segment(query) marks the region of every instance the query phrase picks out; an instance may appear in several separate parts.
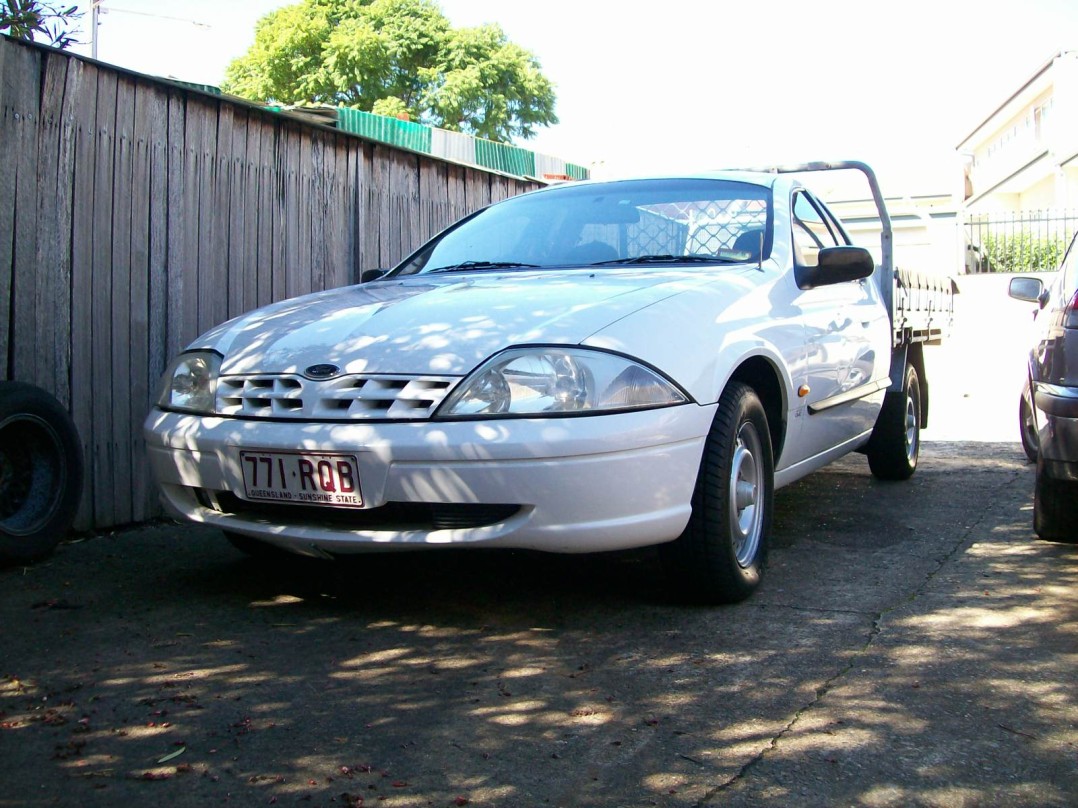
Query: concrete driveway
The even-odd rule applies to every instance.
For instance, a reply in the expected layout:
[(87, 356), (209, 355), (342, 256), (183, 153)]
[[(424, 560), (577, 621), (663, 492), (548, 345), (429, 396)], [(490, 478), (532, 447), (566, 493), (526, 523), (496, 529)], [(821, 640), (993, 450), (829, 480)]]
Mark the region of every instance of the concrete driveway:
[(348, 563), (258, 562), (242, 556), (211, 531), (164, 523), (66, 544), (45, 564), (0, 570), (0, 805), (621, 806), (817, 805), (1066, 806), (1078, 804), (1078, 546), (1037, 542), (1031, 531), (1032, 471), (1019, 448), (1010, 367), (987, 379), (1012, 401), (992, 416), (980, 403), (994, 401), (967, 352), (996, 339), (994, 326), (981, 336), (963, 335), (929, 358), (935, 410), (918, 474), (908, 483), (876, 482), (856, 455), (779, 492), (769, 575), (754, 599), (727, 608), (689, 608), (670, 601), (651, 552), (569, 558), (505, 552), (368, 556)]

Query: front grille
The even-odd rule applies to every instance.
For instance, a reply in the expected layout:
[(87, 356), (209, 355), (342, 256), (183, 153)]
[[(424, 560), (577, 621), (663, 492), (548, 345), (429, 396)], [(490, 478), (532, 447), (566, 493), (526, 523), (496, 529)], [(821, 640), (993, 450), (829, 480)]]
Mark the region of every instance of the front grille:
[[(340, 528), (354, 530), (415, 530), (424, 531), (478, 528), (502, 522), (519, 512), (520, 505), (453, 503), (416, 503), (390, 502), (380, 507), (368, 509), (344, 509), (310, 505), (279, 505), (246, 501), (228, 492), (216, 492), (216, 509), (227, 515), (241, 516), (247, 520), (266, 524)], [(205, 505), (212, 502), (211, 497), (199, 496)]]
[(458, 377), (348, 375), (327, 380), (312, 380), (299, 375), (263, 375), (224, 375), (217, 380), (217, 410), (219, 414), (235, 417), (321, 421), (345, 421), (369, 419), (427, 420), (457, 382)]

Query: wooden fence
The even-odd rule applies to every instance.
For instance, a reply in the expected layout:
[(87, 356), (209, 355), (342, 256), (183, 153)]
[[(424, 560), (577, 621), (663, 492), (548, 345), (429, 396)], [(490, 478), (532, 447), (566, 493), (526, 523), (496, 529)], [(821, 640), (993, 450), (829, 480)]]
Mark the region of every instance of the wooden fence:
[(391, 266), (429, 236), (473, 209), (530, 188), (535, 184), (401, 150), (234, 101), (0, 36), (0, 303), (0, 369), (0, 377), (34, 383), (51, 392), (70, 409), (83, 441), (87, 473), (77, 529), (99, 529), (143, 520), (159, 513), (156, 494), (148, 472), (141, 430), (167, 361), (203, 330), (244, 311), (286, 297), (356, 282), (362, 269)]

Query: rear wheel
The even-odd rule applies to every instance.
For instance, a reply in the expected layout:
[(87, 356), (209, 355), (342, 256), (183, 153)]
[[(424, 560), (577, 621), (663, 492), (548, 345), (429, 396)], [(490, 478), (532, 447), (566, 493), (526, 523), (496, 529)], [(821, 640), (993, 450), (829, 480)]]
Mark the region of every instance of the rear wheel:
[(1034, 499), (1034, 530), (1041, 539), (1071, 543), (1078, 543), (1078, 496), (1078, 484), (1068, 481), (1055, 479), (1046, 474), (1044, 460), (1040, 459), (1037, 466)]
[(1030, 387), (1027, 380), (1020, 399), (1019, 412), (1019, 422), (1022, 447), (1030, 463), (1036, 463), (1039, 449), (1039, 438), (1033, 410)]
[(65, 408), (52, 396), (40, 388), (19, 382), (0, 382), (0, 558), (17, 561), (31, 560), (48, 554), (70, 528), (76, 514), (81, 494), (83, 471), (81, 444), (76, 428)]
[(920, 380), (916, 368), (908, 363), (902, 390), (888, 392), (866, 449), (866, 453), (871, 472), (879, 479), (890, 480), (904, 480), (910, 478), (916, 469), (919, 457), (921, 412)]
[(675, 591), (690, 600), (709, 603), (732, 603), (746, 599), (759, 586), (767, 553), (774, 490), (772, 449), (765, 411), (755, 391), (744, 384), (733, 381), (723, 393), (717, 414), (708, 436), (692, 502), (692, 513), (688, 526), (678, 539), (660, 548), (665, 569)]

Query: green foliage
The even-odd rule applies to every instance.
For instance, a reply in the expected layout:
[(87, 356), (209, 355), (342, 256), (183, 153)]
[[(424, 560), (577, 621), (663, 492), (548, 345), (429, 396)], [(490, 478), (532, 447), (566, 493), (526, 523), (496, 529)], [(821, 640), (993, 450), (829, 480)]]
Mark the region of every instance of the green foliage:
[(1062, 238), (1034, 238), (1027, 230), (1018, 230), (1004, 234), (987, 233), (981, 248), (982, 256), (986, 259), (988, 270), (994, 272), (1028, 272), (1051, 271), (1058, 269), (1066, 247), (1066, 240)]
[(303, 0), (265, 15), (257, 24), (254, 46), (227, 68), (223, 90), (261, 102), (289, 104), (322, 103), (409, 118), (427, 124), (503, 142), (534, 136), (537, 127), (556, 123), (554, 90), (533, 54), (510, 42), (498, 25), (454, 29), (433, 0)]
[(65, 49), (77, 41), (71, 36), (70, 27), (81, 15), (75, 5), (61, 9), (53, 3), (36, 0), (0, 0), (0, 31), (14, 38), (26, 41), (44, 41), (57, 48)]
[(405, 120), (410, 120), (411, 116), (406, 104), (402, 99), (394, 97), (376, 100), (370, 111), (375, 114), (393, 118), (401, 118)]

